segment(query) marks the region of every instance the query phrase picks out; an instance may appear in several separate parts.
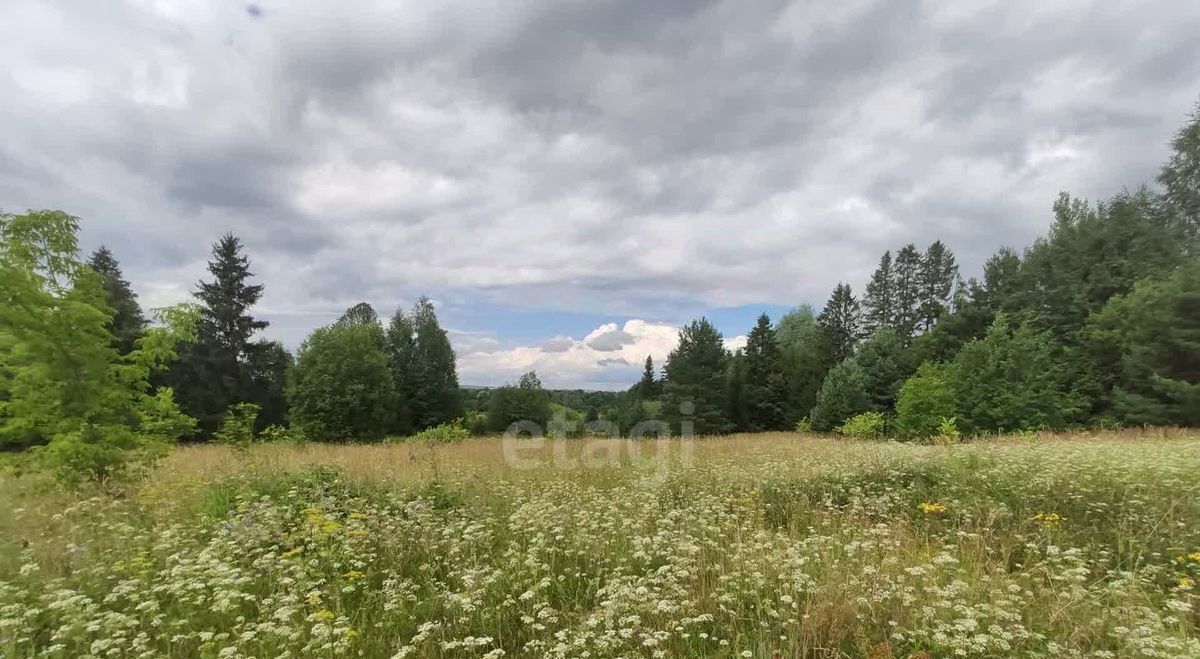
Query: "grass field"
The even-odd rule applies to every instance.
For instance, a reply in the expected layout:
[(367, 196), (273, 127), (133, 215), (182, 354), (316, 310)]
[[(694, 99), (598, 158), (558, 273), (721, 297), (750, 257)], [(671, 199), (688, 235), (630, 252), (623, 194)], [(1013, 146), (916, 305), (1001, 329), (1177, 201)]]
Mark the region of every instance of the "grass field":
[(1184, 431), (1010, 438), (950, 447), (851, 442), (788, 434), (746, 435), (666, 445), (608, 445), (568, 439), (531, 451), (491, 438), (432, 448), (407, 446), (262, 445), (244, 454), (215, 446), (177, 448), (143, 483), (117, 491), (59, 492), (33, 476), (0, 478), (0, 657), (713, 657), (1200, 657), (1200, 435)]

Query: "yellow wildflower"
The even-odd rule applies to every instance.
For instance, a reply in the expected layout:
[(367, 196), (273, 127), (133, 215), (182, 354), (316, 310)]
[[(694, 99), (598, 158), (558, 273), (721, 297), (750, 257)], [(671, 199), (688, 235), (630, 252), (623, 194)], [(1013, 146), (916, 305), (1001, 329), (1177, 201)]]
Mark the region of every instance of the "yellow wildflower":
[(1193, 585), (1193, 581), (1190, 578), (1184, 577), (1179, 579), (1178, 584), (1179, 588), (1189, 588)]
[(1200, 562), (1200, 552), (1194, 552), (1187, 555), (1188, 560), (1195, 562)]
[(326, 609), (323, 609), (313, 614), (313, 619), (320, 622), (327, 622), (332, 620), (335, 618), (335, 614), (333, 612)]
[(346, 578), (352, 581), (360, 579), (364, 577), (364, 575), (362, 572), (355, 570), (351, 570), (342, 575)]
[(284, 559), (293, 557), (303, 552), (303, 547), (296, 547), (280, 554), (280, 558), (284, 558)]
[(944, 504), (933, 502), (920, 503), (921, 510), (927, 514), (944, 512), (948, 509)]

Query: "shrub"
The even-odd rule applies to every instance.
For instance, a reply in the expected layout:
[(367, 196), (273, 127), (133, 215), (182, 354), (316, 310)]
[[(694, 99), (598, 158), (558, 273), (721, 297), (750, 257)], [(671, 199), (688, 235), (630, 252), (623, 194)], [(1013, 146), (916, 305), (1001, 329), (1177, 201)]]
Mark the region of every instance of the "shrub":
[(849, 419), (836, 430), (839, 434), (860, 439), (876, 439), (884, 436), (886, 427), (886, 419), (882, 413), (876, 412), (865, 412), (855, 415)]
[(824, 432), (832, 430), (854, 415), (867, 411), (870, 405), (865, 386), (865, 375), (862, 369), (852, 358), (842, 362), (833, 368), (825, 378), (818, 393), (817, 402), (812, 411), (810, 418), (813, 429)]
[(246, 451), (255, 438), (253, 429), (259, 412), (259, 406), (253, 403), (238, 403), (230, 407), (222, 419), (220, 427), (214, 435), (216, 441), (229, 445), (240, 451)]
[(938, 427), (937, 433), (935, 437), (935, 442), (939, 444), (946, 445), (957, 443), (960, 441), (961, 437), (955, 418), (943, 418)]
[(263, 429), (258, 435), (257, 440), (263, 442), (278, 443), (283, 442), (300, 443), (306, 440), (304, 436), (296, 429), (277, 424), (273, 424)]
[(456, 419), (451, 422), (441, 424), (423, 430), (410, 437), (414, 441), (436, 444), (456, 442), (471, 437), (471, 432), (464, 424), (462, 419)]
[(948, 376), (948, 367), (938, 364), (926, 363), (921, 366), (916, 373), (903, 384), (900, 390), (896, 404), (898, 433), (904, 438), (927, 438), (939, 434), (944, 420), (952, 418), (955, 413), (955, 393)]
[(812, 427), (811, 423), (807, 417), (804, 417), (796, 422), (795, 428), (795, 432), (800, 433), (808, 433), (812, 432)]

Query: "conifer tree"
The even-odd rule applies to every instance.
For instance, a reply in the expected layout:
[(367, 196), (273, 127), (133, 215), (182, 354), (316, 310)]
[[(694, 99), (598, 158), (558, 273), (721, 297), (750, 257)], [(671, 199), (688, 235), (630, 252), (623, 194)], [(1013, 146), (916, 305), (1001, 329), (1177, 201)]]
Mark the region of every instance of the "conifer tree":
[(899, 250), (893, 263), (894, 281), (894, 299), (893, 328), (897, 336), (906, 344), (910, 341), (914, 334), (919, 320), (921, 295), (920, 286), (921, 256), (913, 244), (908, 244)]
[(386, 330), (386, 354), (396, 393), (396, 403), (397, 407), (393, 431), (400, 435), (408, 435), (415, 431), (410, 405), (416, 388), (415, 361), (417, 357), (415, 335), (412, 318), (406, 315), (403, 310), (398, 309), (391, 319)]
[(146, 326), (146, 321), (128, 281), (124, 279), (119, 264), (107, 247), (102, 246), (90, 256), (89, 265), (100, 277), (108, 306), (114, 311), (110, 327), (116, 341), (116, 346), (120, 354), (124, 355), (133, 351), (136, 340), (140, 338)]
[(887, 250), (881, 258), (878, 266), (867, 285), (864, 302), (865, 308), (865, 324), (868, 331), (873, 332), (883, 328), (893, 328), (896, 322), (895, 281), (891, 252)]
[(635, 391), (642, 400), (651, 400), (659, 397), (659, 384), (655, 376), (655, 372), (652, 357), (648, 355), (645, 360), (643, 374), (640, 380), (635, 386)]
[(259, 402), (248, 367), (253, 354), (264, 349), (264, 344), (251, 341), (255, 334), (268, 326), (267, 322), (255, 319), (248, 311), (261, 297), (264, 286), (248, 283), (253, 276), (248, 259), (242, 252), (242, 242), (231, 234), (226, 234), (214, 245), (208, 270), (213, 279), (200, 282), (194, 294), (200, 304), (200, 321), (196, 343), (186, 349), (171, 376), (182, 408), (197, 419), (202, 433), (209, 434), (217, 428), (222, 417), (231, 405), (241, 402)]
[(788, 426), (785, 408), (787, 400), (787, 388), (784, 376), (781, 354), (775, 331), (766, 313), (760, 315), (754, 328), (749, 332), (744, 354), (745, 366), (744, 404), (746, 411), (746, 429), (751, 431), (780, 430)]
[(929, 245), (921, 260), (918, 279), (920, 293), (919, 308), (921, 329), (925, 332), (930, 331), (949, 306), (954, 287), (958, 279), (958, 267), (954, 256), (940, 240)]
[(413, 308), (411, 317), (414, 331), (415, 358), (412, 362), (413, 387), (410, 391), (408, 406), (415, 428), (419, 430), (452, 421), (462, 414), (462, 405), (456, 370), (456, 358), (445, 330), (441, 328), (432, 303), (427, 297), (421, 297)]
[(817, 320), (827, 343), (829, 363), (836, 364), (850, 357), (862, 335), (861, 308), (849, 285), (840, 282), (835, 288), (829, 300)]
[(692, 421), (695, 434), (725, 434), (734, 428), (728, 415), (727, 366), (730, 356), (724, 346), (721, 333), (704, 317), (691, 322), (680, 331), (678, 345), (668, 356), (664, 369), (664, 415), (675, 431), (680, 432), (683, 421)]
[(1178, 227), (1187, 238), (1186, 242), (1187, 250), (1194, 256), (1200, 253), (1200, 102), (1188, 122), (1180, 129), (1172, 143), (1172, 154), (1170, 159), (1163, 167), (1157, 180), (1166, 189), (1163, 198), (1168, 222)]

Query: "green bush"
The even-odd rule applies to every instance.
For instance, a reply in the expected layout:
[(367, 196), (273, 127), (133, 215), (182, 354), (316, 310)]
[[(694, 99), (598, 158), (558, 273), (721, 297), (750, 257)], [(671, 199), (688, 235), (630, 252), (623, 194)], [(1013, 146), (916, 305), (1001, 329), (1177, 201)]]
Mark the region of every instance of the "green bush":
[(795, 432), (800, 433), (808, 433), (812, 432), (812, 426), (808, 418), (809, 417), (803, 417), (796, 422), (795, 427)]
[(304, 436), (296, 429), (277, 424), (273, 424), (263, 429), (259, 434), (257, 438), (258, 441), (269, 443), (279, 443), (283, 442), (300, 443), (305, 441)]
[(876, 439), (884, 436), (886, 428), (886, 417), (880, 412), (865, 412), (855, 415), (849, 419), (836, 430), (840, 434), (859, 439)]
[(937, 433), (935, 436), (935, 442), (939, 444), (946, 445), (957, 443), (960, 441), (961, 437), (955, 418), (943, 418), (938, 427)]
[(901, 387), (896, 404), (897, 420), (897, 432), (901, 437), (922, 439), (932, 437), (939, 434), (944, 420), (955, 417), (955, 393), (950, 381), (947, 366), (938, 364), (926, 363), (919, 368), (916, 374), (909, 378)]
[(471, 437), (471, 432), (463, 423), (463, 419), (457, 419), (451, 422), (441, 424), (423, 430), (410, 437), (414, 441), (433, 443), (448, 443), (460, 441)]
[(255, 438), (253, 429), (259, 412), (259, 406), (253, 403), (238, 403), (230, 407), (222, 419), (220, 427), (214, 435), (216, 441), (229, 445), (241, 451), (247, 450)]
[(818, 393), (817, 402), (809, 416), (814, 430), (825, 432), (833, 430), (850, 417), (870, 409), (870, 403), (866, 390), (864, 370), (852, 359), (848, 359), (833, 367), (825, 378)]

